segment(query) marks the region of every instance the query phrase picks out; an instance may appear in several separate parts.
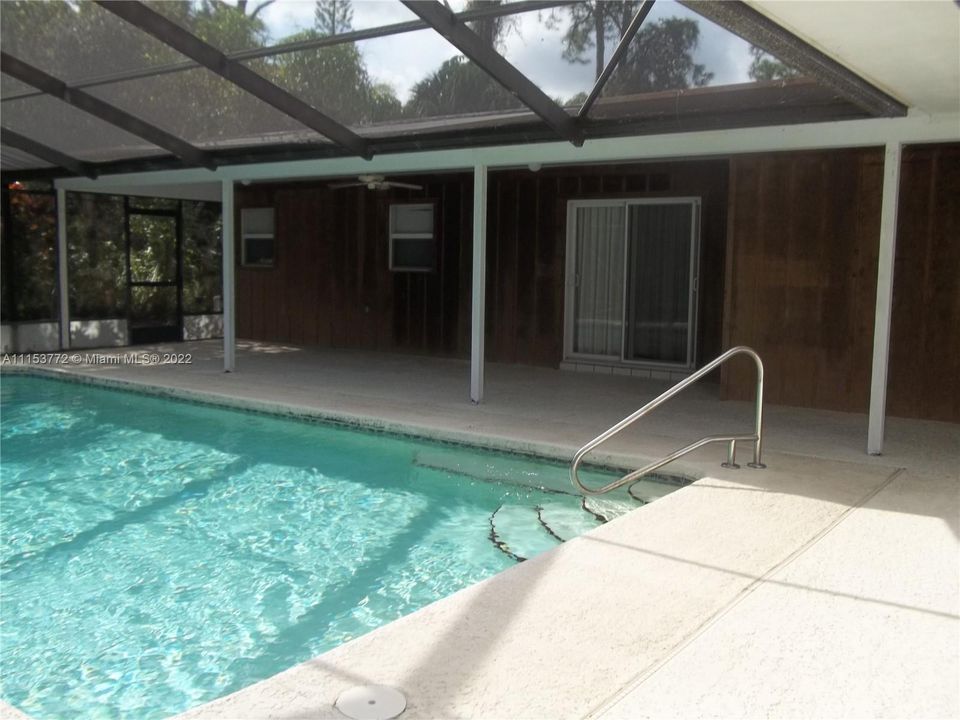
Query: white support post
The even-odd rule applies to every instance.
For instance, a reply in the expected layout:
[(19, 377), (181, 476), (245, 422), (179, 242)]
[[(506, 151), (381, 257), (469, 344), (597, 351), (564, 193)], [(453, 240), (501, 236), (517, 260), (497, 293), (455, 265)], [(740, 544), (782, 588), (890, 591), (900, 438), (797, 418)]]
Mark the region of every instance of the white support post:
[(887, 142), (885, 152), (878, 262), (872, 371), (868, 429), (867, 452), (872, 455), (880, 455), (883, 449), (892, 305), (897, 224), (902, 146), (899, 142)]
[(224, 361), (224, 372), (231, 372), (235, 370), (236, 364), (235, 288), (235, 262), (234, 217), (234, 184), (232, 180), (222, 180), (222, 294)]
[(69, 349), (71, 341), (70, 332), (68, 259), (67, 240), (66, 205), (66, 193), (65, 189), (57, 188), (56, 193), (57, 231), (57, 249), (59, 320), (59, 343), (60, 349)]
[(486, 266), (486, 239), (487, 187), (488, 171), (486, 165), (476, 164), (474, 168), (473, 225), (472, 281), (471, 360), (471, 379), (470, 396), (472, 401), (478, 404), (482, 402), (484, 391), (484, 357)]

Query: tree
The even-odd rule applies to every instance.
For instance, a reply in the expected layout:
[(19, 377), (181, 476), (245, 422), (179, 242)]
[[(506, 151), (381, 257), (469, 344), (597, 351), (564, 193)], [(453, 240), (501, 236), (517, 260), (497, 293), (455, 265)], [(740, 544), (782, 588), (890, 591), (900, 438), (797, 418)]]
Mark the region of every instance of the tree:
[(518, 100), (494, 81), (481, 68), (459, 56), (445, 61), (436, 72), (415, 84), (404, 110), (408, 117), (432, 117), (517, 108), (521, 106)]
[(684, 18), (671, 17), (643, 27), (640, 31), (608, 83), (607, 93), (621, 95), (706, 86), (713, 78), (713, 73), (707, 71), (705, 65), (694, 62), (693, 55), (699, 41), (699, 26), (696, 20)]
[[(511, 30), (516, 28), (517, 16), (489, 16), (471, 21), (467, 24), (471, 30), (488, 44), (496, 48), (500, 47), (506, 34)], [(501, 6), (505, 0), (470, 0), (466, 4), (464, 11), (474, 10), (480, 8), (488, 8), (492, 6)]]
[[(446, 61), (433, 73), (414, 85), (410, 98), (404, 107), (404, 114), (408, 117), (433, 117), (519, 108), (522, 104), (478, 66), (460, 55)], [(515, 27), (516, 18), (499, 16), (480, 18), (469, 23), (470, 28), (485, 42), (495, 48), (499, 48), (508, 32)], [(464, 10), (503, 4), (504, 0), (470, 0)]]
[(317, 0), (315, 10), (315, 27), (320, 36), (333, 36), (352, 30), (353, 10), (351, 0)]
[[(259, 13), (267, 7), (275, 2), (275, 0), (263, 0), (254, 6), (250, 7), (248, 0), (237, 0), (237, 8), (242, 14), (247, 15), (252, 18), (256, 18)], [(249, 13), (247, 12), (249, 8)]]
[(621, 37), (640, 6), (640, 0), (624, 0), (615, 2), (610, 0), (589, 0), (591, 1), (573, 3), (559, 11), (555, 11), (547, 17), (547, 26), (551, 28), (559, 27), (561, 13), (565, 13), (569, 16), (570, 24), (563, 38), (564, 47), (563, 58), (572, 63), (587, 64), (589, 50), (594, 49), (594, 62), (595, 78), (599, 78), (605, 65), (606, 45), (607, 41)]
[(764, 81), (781, 80), (800, 76), (801, 73), (767, 53), (763, 49), (752, 45), (750, 49), (752, 59), (748, 74), (751, 79), (757, 81)]
[(10, 236), (4, 238), (4, 243), (10, 243), (9, 254), (9, 266), (4, 262), (4, 281), (11, 279), (16, 292), (9, 299), (6, 310), (14, 316), (3, 320), (15, 319), (21, 321), (54, 319), (58, 316), (57, 297), (57, 241), (55, 196), (49, 192), (43, 193), (15, 190), (10, 192)]
[[(401, 104), (389, 86), (372, 82), (359, 50), (354, 44), (347, 43), (274, 56), (253, 64), (257, 71), (280, 85), (293, 91), (299, 98), (348, 125), (365, 124), (399, 117), (402, 111)], [(284, 42), (296, 42), (320, 37), (320, 30), (311, 29), (286, 38)]]

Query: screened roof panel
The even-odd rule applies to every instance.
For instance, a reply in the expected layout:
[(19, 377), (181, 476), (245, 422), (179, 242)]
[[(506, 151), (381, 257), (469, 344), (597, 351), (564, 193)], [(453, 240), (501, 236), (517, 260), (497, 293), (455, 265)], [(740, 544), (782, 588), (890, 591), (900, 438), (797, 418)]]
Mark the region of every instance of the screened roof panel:
[(0, 164), (6, 170), (16, 170), (53, 167), (50, 163), (15, 148), (2, 145), (0, 148)]
[(185, 60), (183, 56), (145, 33), (138, 31), (119, 18), (89, 1), (67, 3), (62, 0), (39, 2), (32, 0), (3, 0), (2, 7), (1, 41), (4, 51), (70, 84), (120, 71), (150, 68)]
[(24, 94), (33, 92), (33, 88), (5, 74), (0, 74), (0, 98), (7, 98), (11, 96)]
[(421, 30), (401, 35), (383, 37), (347, 44), (301, 51), (245, 62), (248, 66), (343, 124), (357, 127), (498, 110), (521, 109), (523, 105), (480, 69), (462, 57), (454, 47), (432, 30)]
[[(550, 108), (537, 106), (540, 117), (494, 79), (433, 29), (392, 33), (375, 29), (418, 19), (396, 0), (177, 0), (147, 0), (149, 6), (226, 53), (322, 113), (369, 139), (374, 154), (432, 147), (462, 147), (501, 142), (533, 142), (564, 137)], [(275, 154), (313, 152), (319, 157), (362, 152), (346, 133), (340, 146), (182, 55), (90, 0), (0, 1), (3, 50), (193, 145), (215, 150), (243, 149), (236, 153), (219, 153), (216, 162), (252, 162), (270, 152)], [(818, 81), (751, 82), (794, 78), (790, 68), (673, 0), (658, 0), (591, 111), (590, 120), (576, 130), (588, 137), (658, 131), (668, 119), (694, 127), (707, 114), (717, 126), (768, 122), (767, 108), (776, 108), (782, 121), (855, 117), (872, 112), (820, 72)], [(517, 13), (468, 21), (469, 27), (546, 94), (575, 115), (612, 55), (622, 33), (641, 6), (641, 0), (563, 3), (533, 11), (515, 0)], [(160, 156), (176, 167), (170, 153), (3, 75), (3, 126), (78, 159), (95, 162)], [(512, 3), (449, 0), (453, 12), (502, 8)], [(335, 35), (371, 29), (379, 37), (348, 43)], [(768, 38), (721, 14), (710, 15), (752, 37)], [(323, 42), (323, 47), (278, 52), (291, 43)]]
[[(796, 71), (732, 33), (673, 0), (658, 0), (603, 89), (601, 99), (651, 93), (783, 79), (799, 76)], [(594, 106), (594, 112), (601, 112), (599, 104)]]
[(223, 143), (238, 138), (277, 133), (296, 133), (299, 142), (324, 142), (322, 136), (205, 68), (196, 68), (186, 71), (88, 88), (86, 92), (148, 121), (166, 131), (195, 145)]
[(31, 98), (8, 101), (3, 104), (3, 126), (28, 137), (35, 141), (78, 159), (94, 162), (103, 162), (125, 158), (167, 154), (166, 151), (52, 97), (40, 96)]
[[(318, 37), (333, 36), (352, 31), (361, 31), (418, 20), (417, 16), (397, 0), (285, 0), (274, 0), (268, 3), (258, 0), (215, 2), (204, 4), (180, 0), (166, 0), (150, 4), (158, 12), (226, 53), (240, 52), (271, 47)], [(445, 4), (457, 13), (487, 5), (491, 1), (448, 0)], [(521, 0), (507, 0), (496, 4), (509, 5)]]
[[(492, 43), (505, 58), (532, 81), (546, 94), (562, 105), (576, 105), (591, 89), (595, 81), (594, 64), (591, 60), (596, 54), (595, 48), (584, 41), (582, 51), (575, 60), (568, 59), (571, 45), (581, 46), (580, 36), (585, 19), (577, 4), (542, 11), (521, 13), (516, 15), (473, 23), (471, 27), (479, 34)], [(611, 55), (615, 42), (609, 43), (602, 50), (605, 61)], [(611, 6), (621, 3), (606, 3)]]
[[(396, 0), (368, 0), (352, 3), (342, 1), (317, 3), (300, 0), (278, 0), (262, 8), (257, 17), (265, 31), (265, 44), (270, 45), (293, 41), (312, 34), (333, 35), (352, 30), (362, 30), (415, 20), (417, 16)], [(256, 1), (249, 4), (256, 7)]]
[(254, 10), (262, 4), (262, 0), (240, 3), (208, 2), (196, 3), (185, 0), (172, 0), (150, 3), (151, 8), (195, 35), (226, 53), (266, 46), (269, 39), (264, 22)]

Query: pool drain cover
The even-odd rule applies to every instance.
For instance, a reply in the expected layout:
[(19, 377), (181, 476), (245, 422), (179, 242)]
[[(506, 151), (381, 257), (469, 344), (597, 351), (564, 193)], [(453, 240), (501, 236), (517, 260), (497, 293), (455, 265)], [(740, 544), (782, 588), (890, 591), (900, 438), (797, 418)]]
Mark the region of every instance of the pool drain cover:
[(335, 704), (336, 708), (346, 716), (355, 720), (389, 720), (398, 716), (405, 710), (406, 702), (404, 695), (392, 687), (381, 685), (367, 685), (350, 688), (339, 695)]

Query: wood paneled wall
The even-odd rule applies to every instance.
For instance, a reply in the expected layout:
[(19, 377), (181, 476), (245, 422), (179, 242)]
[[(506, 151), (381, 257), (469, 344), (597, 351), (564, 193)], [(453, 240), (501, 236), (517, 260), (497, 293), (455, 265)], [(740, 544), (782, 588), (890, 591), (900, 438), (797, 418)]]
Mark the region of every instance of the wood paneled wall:
[[(472, 176), (458, 174), (403, 179), (424, 185), (422, 190), (369, 191), (364, 188), (329, 189), (327, 182), (251, 186), (237, 189), (237, 234), (239, 239), (239, 208), (264, 206), (276, 208), (276, 262), (274, 268), (237, 268), (237, 335), (243, 338), (342, 348), (407, 351), (426, 354), (465, 355), (469, 346), (470, 257)], [(436, 202), (437, 270), (431, 273), (393, 273), (388, 268), (388, 216), (391, 202)]]
[[(399, 351), (465, 357), (469, 353), (472, 222), (472, 176), (464, 173), (403, 179), (425, 185), (422, 191), (375, 192), (362, 189), (329, 190), (327, 182), (256, 185), (237, 189), (237, 229), (241, 207), (276, 207), (277, 255), (274, 269), (237, 268), (238, 337), (252, 339), (347, 348)], [(726, 161), (701, 162), (552, 169), (534, 173), (525, 169), (491, 173), (488, 196), (487, 357), (490, 361), (556, 366), (562, 361), (566, 203), (569, 199), (693, 195), (702, 196), (700, 350), (702, 358), (717, 354), (720, 344), (727, 172)], [(392, 202), (436, 202), (440, 249), (436, 273), (391, 273), (388, 268), (388, 207)]]
[(488, 356), (493, 361), (556, 366), (562, 360), (567, 201), (575, 199), (692, 196), (701, 196), (701, 255), (698, 357), (709, 359), (719, 352), (721, 335), (728, 164), (726, 160), (545, 169), (535, 173), (522, 169), (491, 173), (489, 190), (487, 342)]
[[(868, 408), (872, 351), (883, 156), (879, 149), (851, 150), (738, 156), (730, 160), (730, 185), (724, 342), (726, 347), (742, 344), (755, 348), (766, 363), (766, 399), (771, 403), (861, 412)], [(753, 396), (753, 365), (740, 359), (723, 371), (723, 396), (742, 400)]]
[(888, 412), (894, 415), (960, 422), (960, 144), (905, 148), (903, 156), (895, 267), (888, 394)]

